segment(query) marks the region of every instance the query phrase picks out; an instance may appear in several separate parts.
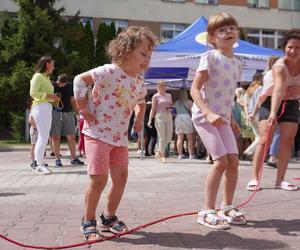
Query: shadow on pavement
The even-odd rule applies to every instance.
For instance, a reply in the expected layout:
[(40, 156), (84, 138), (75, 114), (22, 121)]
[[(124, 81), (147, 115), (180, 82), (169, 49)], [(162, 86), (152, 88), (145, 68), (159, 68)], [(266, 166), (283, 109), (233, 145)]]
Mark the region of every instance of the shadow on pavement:
[(26, 195), (26, 193), (15, 193), (10, 192), (6, 193), (0, 193), (0, 197), (6, 197), (15, 196)]
[(294, 236), (299, 237), (299, 233), (297, 234), (294, 232), (300, 232), (300, 219), (289, 220), (279, 219), (269, 219), (271, 220), (256, 221), (252, 220), (248, 220), (248, 224), (253, 224), (255, 228), (275, 228), (278, 233), (282, 235), (290, 236)]
[(286, 243), (279, 241), (275, 241), (262, 239), (248, 238), (242, 238), (238, 236), (227, 231), (215, 231), (209, 233), (206, 235), (187, 233), (175, 232), (163, 232), (159, 233), (147, 232), (135, 232), (134, 234), (142, 237), (137, 239), (124, 238), (116, 239), (118, 241), (123, 243), (127, 243), (135, 245), (157, 245), (165, 247), (183, 247), (187, 249), (193, 249), (197, 248), (206, 249), (222, 249), (226, 248), (233, 249), (231, 248), (244, 249), (283, 249), (289, 247)]
[(28, 147), (11, 147), (7, 146), (7, 147), (0, 146), (0, 152), (11, 152), (15, 151), (16, 152), (20, 152), (29, 151)]
[(52, 171), (53, 176), (54, 175), (69, 174), (85, 175), (87, 175), (87, 171), (85, 170), (79, 171), (75, 171), (72, 170), (68, 171), (59, 171), (55, 172), (57, 171)]

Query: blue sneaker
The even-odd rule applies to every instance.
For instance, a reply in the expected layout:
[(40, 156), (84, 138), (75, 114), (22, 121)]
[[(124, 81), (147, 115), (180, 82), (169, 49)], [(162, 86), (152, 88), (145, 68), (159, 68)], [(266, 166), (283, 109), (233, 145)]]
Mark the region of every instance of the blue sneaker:
[(61, 167), (64, 165), (62, 164), (60, 159), (56, 159), (55, 162), (55, 166), (57, 167)]
[(81, 161), (77, 158), (73, 159), (75, 160), (71, 160), (71, 164), (74, 165), (84, 165), (84, 162)]

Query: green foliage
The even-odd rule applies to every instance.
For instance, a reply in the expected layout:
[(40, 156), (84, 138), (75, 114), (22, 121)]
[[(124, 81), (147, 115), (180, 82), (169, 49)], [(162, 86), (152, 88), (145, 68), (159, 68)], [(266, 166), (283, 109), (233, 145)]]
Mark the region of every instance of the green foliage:
[(24, 141), (25, 135), (25, 112), (21, 113), (19, 112), (15, 112), (17, 113), (11, 113), (11, 126), (10, 126), (12, 131), (13, 132), (11, 132), (15, 140), (16, 139), (18, 141)]
[(82, 58), (86, 58), (87, 63), (89, 68), (93, 67), (94, 65), (94, 50), (95, 52), (94, 44), (94, 40), (93, 33), (91, 27), (90, 21), (87, 21), (87, 22), (83, 29), (83, 34), (84, 34), (83, 38), (83, 42), (81, 48), (81, 54)]
[(61, 67), (61, 71), (69, 75), (73, 76), (79, 73), (87, 70), (94, 66), (94, 48), (93, 35), (90, 24), (87, 28), (83, 27), (79, 17), (78, 18), (79, 12), (74, 17), (66, 21), (66, 27), (64, 35), (62, 35), (62, 48), (65, 54), (64, 56), (65, 62)]
[(62, 41), (62, 45), (63, 49), (67, 54), (72, 53), (75, 49), (75, 51), (79, 51), (84, 34), (83, 31), (83, 27), (79, 17), (79, 15), (78, 11), (74, 17), (67, 20), (66, 21), (66, 29), (64, 29), (64, 33), (65, 34), (61, 35)]
[[(12, 93), (16, 93), (12, 97), (13, 105), (15, 105), (16, 109), (16, 111), (21, 109), (22, 108), (23, 108), (27, 101), (29, 96), (28, 89), (29, 91), (29, 83), (28, 78), (29, 80), (33, 73), (32, 67), (27, 65), (25, 61), (18, 61), (15, 66), (14, 66), (11, 74), (9, 86)], [(14, 101), (18, 99), (18, 102)]]
[[(55, 0), (13, 0), (19, 7), (16, 18), (6, 13), (0, 13), (0, 126), (9, 127), (17, 133), (16, 125), (21, 113), (22, 115), (27, 107), (27, 101), (29, 97), (29, 86), (33, 71), (34, 66), (40, 57), (44, 55), (51, 55), (55, 61), (55, 70), (51, 76), (54, 80), (58, 74), (65, 73), (71, 76), (74, 76), (91, 68), (108, 62), (105, 52), (105, 47), (108, 43), (116, 34), (116, 29), (114, 23), (110, 25), (101, 24), (97, 35), (97, 47), (95, 49), (93, 33), (89, 21), (84, 28), (77, 12), (74, 17), (68, 19), (62, 16), (64, 8), (54, 9)], [(21, 138), (17, 134), (16, 137)]]
[(49, 8), (49, 7), (54, 5), (55, 1), (56, 0), (34, 0), (34, 3), (40, 7), (42, 9), (44, 9)]
[(25, 110), (27, 101), (29, 97), (29, 80), (33, 72), (32, 67), (27, 66), (25, 61), (18, 61), (11, 71), (11, 75), (0, 75), (0, 96), (1, 94), (0, 103), (0, 114), (1, 120), (3, 125), (7, 126), (11, 120), (10, 119), (9, 114), (13, 112), (22, 112)]
[(10, 110), (10, 106), (8, 101), (11, 95), (11, 93), (8, 87), (10, 83), (10, 76), (0, 74), (0, 117), (2, 126), (6, 126), (5, 127), (9, 124), (8, 119), (8, 114)]
[(1, 13), (0, 30), (1, 34), (0, 43), (0, 118), (2, 125), (6, 125), (11, 122), (10, 127), (12, 128), (16, 125), (11, 123), (18, 119), (14, 116), (10, 117), (10, 113), (18, 114), (24, 112), (29, 94), (29, 82), (33, 72), (33, 66), (42, 55), (47, 54), (59, 55), (59, 50), (53, 45), (57, 38), (55, 27), (56, 20), (60, 15), (61, 10), (55, 11), (46, 9), (42, 9), (31, 0), (19, 0), (15, 1), (20, 7), (17, 14), (18, 18), (9, 17), (6, 13)]
[(109, 41), (113, 39), (116, 35), (117, 34), (114, 22), (112, 22), (109, 26), (104, 23), (101, 23), (99, 26), (97, 35), (96, 50), (95, 55), (96, 61), (98, 65), (102, 65), (106, 63), (109, 63), (109, 60), (106, 54), (106, 46), (108, 45)]

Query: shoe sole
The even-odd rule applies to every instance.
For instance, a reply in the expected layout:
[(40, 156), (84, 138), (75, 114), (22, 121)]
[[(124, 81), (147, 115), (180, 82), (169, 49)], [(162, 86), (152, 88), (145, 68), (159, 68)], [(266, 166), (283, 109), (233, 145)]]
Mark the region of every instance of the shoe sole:
[(37, 175), (51, 175), (52, 173), (50, 170), (49, 173), (37, 172), (36, 169), (33, 169), (33, 173)]
[(102, 229), (102, 231), (110, 232), (117, 235), (118, 234), (123, 233), (129, 231), (129, 230), (118, 231), (111, 228), (112, 227), (106, 226), (102, 224), (103, 225), (98, 226)]
[(39, 175), (51, 175), (51, 173), (45, 173), (35, 172), (34, 170), (34, 174)]
[(197, 221), (197, 223), (201, 224), (201, 225), (215, 229), (222, 230), (226, 230), (231, 228), (230, 225), (220, 225), (218, 226), (212, 225), (206, 222), (201, 218), (198, 218)]

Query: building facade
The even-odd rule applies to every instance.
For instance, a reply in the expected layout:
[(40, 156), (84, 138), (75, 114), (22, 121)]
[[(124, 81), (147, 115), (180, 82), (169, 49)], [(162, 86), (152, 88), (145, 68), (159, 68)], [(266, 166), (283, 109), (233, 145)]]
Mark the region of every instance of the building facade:
[[(124, 28), (133, 25), (149, 26), (160, 38), (161, 42), (166, 42), (174, 37), (197, 19), (201, 15), (208, 18), (211, 14), (224, 11), (233, 15), (237, 20), (245, 32), (248, 41), (266, 47), (277, 49), (280, 45), (282, 36), (285, 31), (292, 29), (300, 29), (300, 0), (58, 0), (55, 7), (64, 7), (66, 17), (75, 15), (79, 11), (83, 23), (90, 21), (96, 34), (99, 23), (103, 22), (108, 23), (114, 21), (117, 27)], [(0, 11), (7, 11), (13, 14), (19, 9), (11, 0), (0, 0)]]

